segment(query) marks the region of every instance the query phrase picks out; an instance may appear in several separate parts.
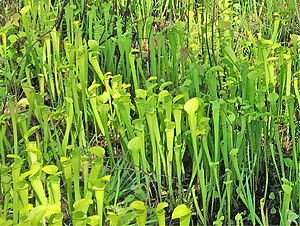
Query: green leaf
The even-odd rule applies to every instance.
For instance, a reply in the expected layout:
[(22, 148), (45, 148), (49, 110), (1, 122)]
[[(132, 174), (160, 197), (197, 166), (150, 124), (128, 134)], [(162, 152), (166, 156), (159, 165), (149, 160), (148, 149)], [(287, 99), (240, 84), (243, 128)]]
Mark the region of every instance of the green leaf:
[(105, 149), (103, 147), (99, 146), (96, 146), (89, 148), (88, 151), (93, 154), (99, 157), (103, 157), (105, 153)]
[(232, 48), (228, 45), (227, 45), (225, 46), (224, 47), (224, 51), (225, 53), (230, 59), (235, 65), (237, 61), (237, 58)]
[(223, 72), (224, 71), (223, 67), (216, 65), (218, 66), (214, 66), (210, 68), (207, 72), (207, 74), (217, 72)]
[(140, 137), (136, 137), (132, 139), (128, 142), (128, 149), (132, 151), (137, 151), (141, 149), (142, 145), (142, 141)]
[(33, 153), (39, 156), (43, 155), (42, 154), (41, 151), (37, 148), (36, 143), (36, 141), (30, 141), (32, 142), (27, 142), (27, 146), (26, 151), (29, 152)]
[(46, 166), (45, 166), (41, 169), (47, 174), (53, 175), (57, 173), (58, 169), (58, 167), (54, 165), (48, 165)]
[(226, 217), (223, 216), (219, 217), (215, 222), (214, 220), (213, 225), (223, 225), (223, 222), (225, 218)]
[(39, 126), (34, 126), (32, 127), (28, 130), (25, 132), (24, 137), (25, 140), (28, 140), (28, 136), (29, 137), (41, 127)]
[(170, 205), (166, 202), (162, 202), (158, 204), (155, 210), (157, 214), (160, 214), (166, 210), (163, 209), (167, 207)]
[(256, 70), (252, 71), (250, 71), (247, 75), (247, 76), (251, 81), (255, 81), (255, 78), (256, 80), (259, 76), (259, 72)]
[(41, 205), (36, 207), (31, 210), (28, 216), (28, 220), (33, 224), (31, 225), (39, 225), (40, 222), (45, 215), (47, 210), (47, 206), (45, 205)]
[(107, 175), (102, 177), (99, 179), (102, 181), (110, 181), (111, 175)]
[(112, 212), (108, 212), (108, 216), (107, 218), (109, 219), (110, 223), (110, 225), (114, 226), (117, 225), (119, 220), (121, 216), (120, 216), (117, 214)]
[(149, 93), (145, 90), (141, 89), (137, 89), (136, 91), (135, 89), (136, 94), (136, 98), (139, 98), (146, 99), (147, 93)]
[(286, 166), (291, 169), (295, 169), (293, 160), (289, 158), (285, 158), (283, 159)]
[(99, 45), (98, 41), (94, 40), (89, 40), (88, 43), (89, 48), (90, 46), (91, 51), (97, 51), (99, 46)]
[(133, 48), (132, 48), (130, 52), (130, 54), (133, 54), (140, 53), (140, 50)]
[(151, 82), (152, 81), (156, 81), (157, 80), (157, 76), (153, 76), (149, 77), (147, 81)]
[(169, 120), (166, 119), (164, 120), (166, 127), (165, 131), (167, 132), (174, 129), (175, 127), (175, 122), (173, 122)]
[(63, 163), (71, 159), (67, 157), (65, 157), (64, 156), (60, 158), (60, 162)]
[(70, 104), (72, 104), (74, 102), (72, 98), (68, 97), (65, 97), (65, 100)]
[(166, 88), (168, 86), (173, 84), (173, 82), (169, 81), (162, 83), (159, 88), (160, 91), (164, 90), (164, 88)]
[(133, 209), (139, 210), (142, 211), (146, 211), (146, 208), (144, 202), (138, 200), (133, 202), (132, 202), (129, 207)]
[(183, 217), (191, 213), (190, 209), (184, 204), (180, 204), (182, 205), (177, 206), (174, 210), (172, 214), (172, 219), (182, 218)]
[(230, 156), (236, 156), (239, 150), (240, 149), (235, 148), (230, 151)]
[(162, 90), (158, 95), (158, 101), (164, 101), (164, 98), (170, 96), (171, 96), (169, 92), (166, 90)]
[(284, 185), (281, 185), (282, 189), (283, 189), (284, 193), (289, 194), (291, 194), (292, 190), (292, 187), (286, 184), (282, 184)]
[(97, 215), (92, 215), (94, 216), (89, 216), (86, 221), (88, 223), (86, 224), (93, 225), (99, 225), (100, 223), (100, 217)]
[(193, 98), (187, 101), (184, 105), (184, 110), (189, 114), (195, 114), (195, 113), (198, 109), (199, 105), (199, 101), (198, 98), (194, 97), (196, 98)]
[(87, 209), (85, 208), (94, 202), (93, 201), (92, 199), (84, 198), (86, 199), (81, 199), (76, 201), (73, 205), (75, 211), (82, 211), (83, 209)]
[(262, 44), (267, 45), (272, 45), (273, 44), (272, 40), (268, 40), (265, 39), (261, 40)]
[(22, 158), (18, 155), (13, 154), (9, 154), (8, 153), (7, 158), (20, 159)]
[(39, 172), (39, 171), (41, 167), (41, 163), (37, 162), (34, 162), (31, 167), (30, 170), (25, 172), (21, 175), (20, 174), (19, 180), (22, 180), (29, 176), (33, 176), (34, 175), (38, 172)]
[(27, 98), (22, 98), (22, 99), (18, 101), (18, 103), (19, 105), (24, 107), (29, 105), (29, 102)]
[(110, 98), (110, 94), (107, 92), (103, 92), (101, 95), (97, 96), (97, 100), (98, 100), (102, 103), (107, 103), (108, 102)]
[(29, 13), (30, 8), (31, 10), (31, 5), (28, 5), (24, 7), (20, 10), (20, 12), (22, 16), (26, 14), (28, 11)]
[(49, 219), (48, 221), (49, 225), (55, 225), (55, 223), (57, 223), (61, 222), (63, 218), (63, 214), (61, 212), (59, 213), (55, 213), (51, 215), (48, 219)]
[(99, 84), (94, 81), (93, 81), (92, 85), (88, 88), (88, 92), (91, 93), (92, 93), (92, 91), (101, 86), (99, 85), (101, 84)]
[(173, 103), (175, 103), (181, 99), (185, 97), (184, 96), (183, 94), (179, 94), (173, 98)]
[[(31, 204), (27, 204), (21, 208), (20, 211), (20, 217), (26, 216), (30, 210), (31, 211), (33, 209), (33, 205)], [(0, 225), (2, 225), (1, 223)]]
[(25, 172), (19, 176), (19, 180), (22, 180), (29, 176), (33, 175), (33, 171), (31, 170)]
[(298, 215), (292, 211), (290, 210), (288, 210), (287, 214), (288, 212), (288, 221), (291, 226), (292, 221), (293, 223), (294, 221), (295, 225), (297, 225), (295, 221), (295, 220), (299, 218), (299, 215)]
[(60, 205), (58, 204), (51, 204), (53, 205), (48, 205), (47, 208), (45, 215), (48, 219), (51, 215), (52, 215), (56, 213), (60, 213), (61, 211)]
[(270, 103), (276, 103), (277, 99), (278, 101), (279, 95), (276, 93), (269, 93), (267, 99)]

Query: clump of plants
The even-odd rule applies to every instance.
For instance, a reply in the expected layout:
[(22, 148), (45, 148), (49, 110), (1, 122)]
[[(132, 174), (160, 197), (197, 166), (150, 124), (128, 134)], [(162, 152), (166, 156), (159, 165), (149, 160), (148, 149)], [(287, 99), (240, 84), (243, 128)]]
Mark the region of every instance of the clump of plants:
[(180, 1), (102, 1), (48, 0), (40, 1), (26, 0), (21, 2), (9, 1), (0, 8), (0, 225), (123, 225), (193, 225), (254, 224), (265, 225), (278, 224), (282, 225), (299, 224), (300, 205), (299, 190), (299, 109), (300, 103), (298, 77), (300, 69), (300, 61), (299, 10), (297, 1)]

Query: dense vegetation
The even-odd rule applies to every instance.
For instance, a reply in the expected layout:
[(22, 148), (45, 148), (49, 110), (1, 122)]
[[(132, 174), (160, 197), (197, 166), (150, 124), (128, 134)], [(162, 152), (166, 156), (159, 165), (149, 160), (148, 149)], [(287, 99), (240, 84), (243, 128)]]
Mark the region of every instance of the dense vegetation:
[(276, 224), (285, 225), (300, 223), (300, 164), (299, 115), (300, 100), (298, 78), (300, 74), (300, 27), (299, 2), (295, 0), (210, 0), (165, 0), (115, 0), (111, 1), (87, 0), (4, 0), (0, 4), (0, 225), (126, 225), (131, 224), (146, 225), (189, 225), (257, 224), (262, 225)]

